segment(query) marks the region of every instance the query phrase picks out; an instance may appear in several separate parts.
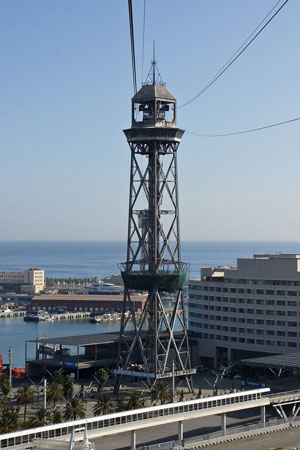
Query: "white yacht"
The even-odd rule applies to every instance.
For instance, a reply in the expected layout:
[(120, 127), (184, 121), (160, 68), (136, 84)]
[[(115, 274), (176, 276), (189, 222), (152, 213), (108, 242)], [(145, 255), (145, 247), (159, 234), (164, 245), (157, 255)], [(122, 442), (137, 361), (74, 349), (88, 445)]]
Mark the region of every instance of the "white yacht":
[(123, 292), (123, 288), (122, 286), (109, 283), (102, 281), (99, 276), (97, 281), (94, 283), (90, 285), (85, 288), (85, 292), (86, 294), (109, 295), (117, 295), (122, 293)]

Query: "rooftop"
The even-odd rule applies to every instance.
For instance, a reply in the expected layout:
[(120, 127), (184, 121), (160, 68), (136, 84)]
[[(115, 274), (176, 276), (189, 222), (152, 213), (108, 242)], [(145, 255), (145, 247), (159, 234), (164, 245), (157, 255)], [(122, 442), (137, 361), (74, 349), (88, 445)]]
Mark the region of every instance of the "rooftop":
[[(28, 340), (27, 342), (36, 342), (44, 344), (58, 344), (72, 346), (81, 346), (101, 344), (106, 344), (111, 343), (118, 342), (119, 338), (119, 332), (113, 332), (109, 333), (102, 333), (82, 335), (61, 337), (51, 338), (40, 338), (32, 340)], [(128, 340), (132, 339), (132, 335), (130, 332), (128, 335)]]
[(135, 102), (146, 101), (157, 99), (174, 102), (176, 101), (176, 99), (167, 88), (165, 85), (144, 85), (135, 95), (132, 100)]
[[(117, 302), (123, 301), (123, 294), (117, 295), (83, 295), (61, 294), (55, 294), (53, 295), (43, 294), (41, 295), (37, 295), (32, 298), (32, 301), (62, 301), (60, 302), (67, 301), (77, 301), (81, 302), (90, 301), (104, 301)], [(132, 301), (145, 301), (145, 295), (132, 295), (131, 298)]]
[(248, 365), (258, 367), (278, 368), (279, 369), (284, 367), (289, 368), (300, 368), (300, 352), (294, 352), (292, 353), (280, 354), (276, 355), (259, 357), (255, 358), (245, 359), (241, 360), (242, 365)]

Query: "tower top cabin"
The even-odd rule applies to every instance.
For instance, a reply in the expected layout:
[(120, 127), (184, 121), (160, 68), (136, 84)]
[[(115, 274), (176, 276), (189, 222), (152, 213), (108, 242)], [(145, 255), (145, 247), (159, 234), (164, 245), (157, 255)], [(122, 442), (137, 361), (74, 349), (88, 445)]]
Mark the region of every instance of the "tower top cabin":
[(176, 99), (168, 89), (162, 79), (157, 68), (155, 59), (154, 61), (153, 59), (150, 71), (146, 79), (141, 88), (132, 99), (132, 128), (149, 127), (176, 127)]

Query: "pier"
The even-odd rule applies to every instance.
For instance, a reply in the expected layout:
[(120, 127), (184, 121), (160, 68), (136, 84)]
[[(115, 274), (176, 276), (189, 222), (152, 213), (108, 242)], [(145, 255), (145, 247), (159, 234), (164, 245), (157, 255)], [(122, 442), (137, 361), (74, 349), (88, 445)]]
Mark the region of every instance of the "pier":
[(16, 311), (11, 310), (13, 311), (8, 311), (0, 312), (0, 318), (7, 318), (20, 317), (25, 315), (26, 314), (26, 310), (14, 310)]

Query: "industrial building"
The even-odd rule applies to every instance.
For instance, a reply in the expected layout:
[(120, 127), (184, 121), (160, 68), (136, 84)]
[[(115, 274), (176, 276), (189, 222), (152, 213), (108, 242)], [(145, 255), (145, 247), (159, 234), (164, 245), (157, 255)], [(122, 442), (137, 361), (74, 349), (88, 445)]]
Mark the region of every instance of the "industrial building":
[[(59, 294), (57, 295), (39, 295), (32, 297), (30, 310), (37, 310), (42, 309), (46, 311), (53, 312), (58, 311), (63, 308), (70, 312), (85, 312), (100, 313), (98, 314), (109, 312), (121, 312), (123, 304), (123, 295), (77, 295)], [(137, 294), (132, 296), (132, 301), (135, 307), (135, 311), (142, 310), (146, 299), (146, 295), (139, 295)]]
[[(51, 371), (60, 369), (67, 373), (74, 373), (78, 379), (80, 374), (89, 373), (96, 370), (100, 367), (106, 367), (115, 368), (117, 361), (117, 351), (119, 339), (119, 333), (113, 332), (111, 333), (101, 333), (75, 336), (71, 336), (51, 338), (42, 338), (26, 341), (25, 346), (25, 358), (26, 372), (27, 376), (37, 376), (46, 373), (46, 370)], [(128, 335), (127, 339), (132, 341), (132, 335)]]
[(38, 293), (44, 289), (44, 270), (39, 269), (35, 268), (31, 268), (21, 272), (0, 272), (0, 292), (13, 292), (27, 294), (34, 294)]
[(201, 279), (193, 279), (189, 281), (189, 329), (193, 336), (193, 341), (197, 343), (193, 348), (193, 361), (216, 368), (219, 362), (225, 363), (247, 358), (295, 352), (299, 352), (300, 320), (299, 300), (300, 296), (300, 255), (294, 254), (258, 254), (250, 258), (237, 258), (237, 267), (229, 267), (225, 266), (201, 268)]

